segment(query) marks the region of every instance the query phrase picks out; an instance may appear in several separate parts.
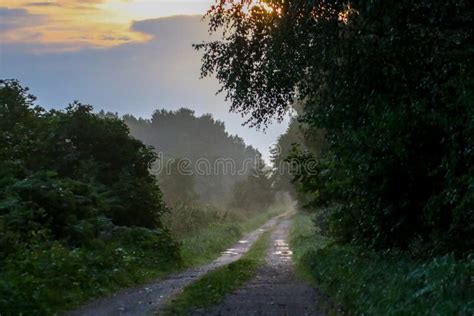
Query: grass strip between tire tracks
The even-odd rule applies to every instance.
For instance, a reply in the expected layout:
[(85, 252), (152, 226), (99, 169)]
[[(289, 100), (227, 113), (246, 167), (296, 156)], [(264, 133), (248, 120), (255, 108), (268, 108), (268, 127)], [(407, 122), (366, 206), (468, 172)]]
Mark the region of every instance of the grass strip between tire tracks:
[(205, 309), (222, 301), (226, 295), (233, 291), (255, 276), (258, 268), (264, 261), (270, 234), (272, 229), (263, 233), (259, 238), (252, 246), (249, 251), (238, 260), (208, 273), (193, 283), (188, 286), (159, 313), (161, 315), (187, 315), (190, 311), (198, 309)]

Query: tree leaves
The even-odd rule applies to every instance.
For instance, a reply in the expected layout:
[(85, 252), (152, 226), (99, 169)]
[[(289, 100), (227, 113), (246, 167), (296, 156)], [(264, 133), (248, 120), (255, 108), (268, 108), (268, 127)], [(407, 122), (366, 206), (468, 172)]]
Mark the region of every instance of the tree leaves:
[(419, 236), (441, 252), (457, 249), (462, 253), (474, 247), (474, 237), (465, 235), (468, 230), (455, 219), (462, 213), (466, 221), (472, 221), (471, 193), (467, 188), (472, 181), (474, 158), (472, 151), (474, 118), (473, 106), (474, 74), (472, 69), (474, 42), (472, 28), (474, 16), (472, 5), (464, 0), (403, 2), (369, 1), (352, 1), (348, 4), (340, 1), (268, 1), (278, 13), (265, 16), (252, 12), (237, 14), (241, 7), (225, 0), (208, 13), (211, 31), (226, 29), (221, 40), (196, 46), (204, 51), (202, 75), (215, 75), (220, 81), (223, 89), (232, 102), (231, 110), (250, 116), (249, 123), (256, 126), (266, 125), (273, 119), (280, 119), (295, 99), (303, 103), (302, 119), (314, 132), (325, 130), (331, 153), (333, 179), (328, 183), (317, 179), (320, 174), (302, 180), (306, 189), (319, 197), (326, 183), (336, 190), (334, 199), (343, 203), (342, 209), (335, 214), (334, 224), (344, 239), (361, 241), (380, 247), (406, 247)]

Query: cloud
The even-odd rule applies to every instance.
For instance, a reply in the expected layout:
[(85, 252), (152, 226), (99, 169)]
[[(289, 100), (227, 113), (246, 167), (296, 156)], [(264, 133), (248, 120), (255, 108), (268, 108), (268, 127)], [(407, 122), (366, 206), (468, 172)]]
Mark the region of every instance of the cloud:
[(183, 15), (181, 16), (177, 16), (137, 21), (133, 22), (130, 28), (132, 32), (138, 32), (152, 36), (152, 39), (149, 44), (158, 46), (161, 52), (170, 51), (179, 51), (183, 53), (193, 53), (194, 59), (197, 56), (192, 49), (192, 45), (209, 39), (207, 24), (201, 17), (196, 15), (188, 16)]
[(62, 3), (56, 2), (28, 2), (30, 3), (26, 3), (25, 6), (30, 7), (62, 7), (63, 5)]
[(125, 36), (116, 36), (106, 35), (102, 35), (101, 38), (102, 40), (107, 41), (116, 41), (127, 42), (132, 40), (132, 38)]
[[(60, 51), (95, 47), (100, 48), (117, 46), (131, 42), (144, 42), (149, 40), (149, 36), (142, 35), (156, 32), (152, 29), (155, 23), (166, 24), (153, 20), (146, 22), (132, 22), (136, 20), (143, 20), (149, 18), (169, 16), (176, 14), (204, 14), (214, 0), (96, 0), (7, 0), (8, 8), (2, 10), (12, 10), (8, 13), (9, 18), (1, 18), (0, 41), (4, 42), (29, 43), (33, 40), (40, 44), (50, 45), (51, 49), (59, 47)], [(16, 18), (9, 17), (16, 12)], [(34, 33), (41, 36), (33, 36)]]
[[(268, 155), (267, 147), (287, 128), (284, 124), (271, 126), (265, 134), (240, 126), (243, 121), (238, 114), (228, 114), (229, 107), (222, 95), (215, 96), (219, 86), (216, 80), (208, 78), (200, 81), (201, 54), (193, 49), (192, 45), (209, 39), (207, 22), (202, 22), (200, 16), (176, 16), (134, 22), (131, 26), (132, 31), (147, 34), (151, 37), (149, 41), (139, 43), (131, 41), (118, 46), (102, 48), (83, 48), (73, 51), (57, 51), (63, 46), (55, 47), (53, 51), (45, 51), (52, 46), (39, 43), (2, 43), (2, 53), (0, 59), (1, 76), (5, 78), (17, 78), (31, 88), (32, 93), (38, 96), (40, 104), (46, 107), (61, 107), (76, 99), (82, 102), (92, 104), (97, 109), (104, 109), (122, 114), (129, 113), (148, 118), (156, 108), (164, 108), (176, 110), (181, 107), (188, 107), (195, 110), (197, 114), (211, 113), (217, 118), (224, 121), (229, 132), (243, 136), (245, 141)], [(111, 35), (101, 40), (118, 40)]]
[(70, 5), (74, 5), (83, 4), (88, 5), (95, 4), (99, 4), (105, 2), (105, 0), (69, 0), (67, 1), (34, 1), (28, 2), (24, 4), (25, 6), (40, 7), (64, 7)]
[(37, 25), (43, 22), (45, 18), (41, 15), (31, 14), (27, 10), (23, 9), (13, 9), (0, 7), (0, 32), (3, 32)]
[[(175, 16), (138, 21), (134, 21), (131, 26), (131, 30), (136, 31), (143, 32), (151, 35), (173, 37), (178, 34), (184, 35), (183, 37), (192, 37), (196, 35), (207, 37), (207, 24), (201, 21), (201, 16), (197, 15), (178, 15)], [(186, 34), (182, 34), (184, 30)]]
[(110, 4), (112, 0), (66, 0), (48, 1), (16, 0), (9, 3), (9, 7), (0, 7), (0, 40), (2, 44), (9, 43), (33, 43), (41, 47), (41, 51), (57, 49), (61, 51), (79, 49), (90, 47), (110, 47), (120, 45), (132, 41), (140, 43), (149, 39), (141, 33), (130, 31), (130, 21), (107, 9), (106, 4)]

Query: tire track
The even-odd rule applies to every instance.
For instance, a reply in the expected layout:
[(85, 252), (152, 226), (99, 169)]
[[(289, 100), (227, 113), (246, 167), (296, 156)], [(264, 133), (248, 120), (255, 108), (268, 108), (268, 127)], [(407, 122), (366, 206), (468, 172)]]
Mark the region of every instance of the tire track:
[(121, 316), (130, 315), (145, 315), (150, 314), (162, 307), (167, 300), (172, 297), (196, 279), (213, 270), (237, 260), (248, 251), (255, 241), (266, 231), (270, 230), (275, 227), (282, 217), (286, 217), (290, 213), (286, 213), (271, 219), (258, 229), (246, 235), (232, 247), (223, 252), (219, 258), (206, 265), (180, 272), (163, 279), (134, 288), (123, 290), (111, 296), (94, 301), (74, 311), (67, 313), (66, 315), (76, 316), (117, 315)]
[(256, 277), (244, 286), (228, 296), (222, 303), (208, 310), (194, 311), (192, 315), (284, 315), (326, 315), (325, 311), (318, 302), (324, 299), (313, 288), (296, 278), (291, 258), (292, 254), (288, 244), (288, 235), (291, 224), (291, 220), (285, 218), (275, 229), (271, 236), (271, 244), (268, 250), (266, 258), (266, 262), (259, 270)]

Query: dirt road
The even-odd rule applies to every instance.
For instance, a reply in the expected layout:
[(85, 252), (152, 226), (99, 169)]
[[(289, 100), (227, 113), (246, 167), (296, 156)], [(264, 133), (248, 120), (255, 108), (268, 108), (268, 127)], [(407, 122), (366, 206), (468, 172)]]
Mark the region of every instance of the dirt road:
[(154, 310), (158, 310), (166, 301), (196, 279), (210, 271), (239, 259), (243, 254), (247, 252), (253, 243), (260, 237), (263, 232), (271, 229), (280, 221), (281, 215), (270, 220), (260, 228), (246, 235), (232, 247), (223, 252), (221, 256), (207, 265), (185, 271), (171, 276), (165, 279), (144, 285), (136, 288), (124, 290), (109, 297), (95, 301), (75, 311), (69, 313), (66, 315), (73, 315), (94, 316), (99, 315), (103, 316), (110, 315), (143, 315), (152, 314)]
[(288, 245), (288, 234), (291, 224), (291, 220), (285, 219), (276, 227), (271, 236), (271, 244), (268, 250), (266, 258), (266, 262), (259, 270), (256, 277), (244, 286), (228, 296), (222, 303), (208, 310), (195, 311), (192, 315), (293, 315), (297, 316), (304, 315), (326, 315), (325, 311), (320, 307), (321, 303), (324, 298), (317, 293), (314, 289), (297, 279), (295, 275), (291, 258), (292, 253)]

